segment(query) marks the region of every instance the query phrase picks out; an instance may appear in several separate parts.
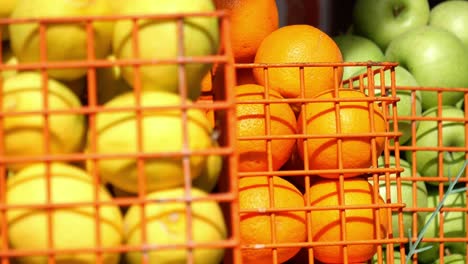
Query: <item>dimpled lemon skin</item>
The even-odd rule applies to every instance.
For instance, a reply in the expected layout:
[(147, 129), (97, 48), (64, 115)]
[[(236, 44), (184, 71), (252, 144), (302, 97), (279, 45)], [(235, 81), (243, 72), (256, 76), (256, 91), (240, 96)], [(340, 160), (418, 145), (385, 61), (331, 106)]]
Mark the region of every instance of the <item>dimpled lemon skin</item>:
[[(72, 203), (90, 203), (86, 205), (54, 209), (51, 214), (54, 249), (88, 249), (97, 247), (96, 240), (97, 228), (96, 221), (97, 213), (92, 203), (95, 199), (95, 187), (93, 178), (83, 170), (66, 164), (58, 163), (52, 163), (50, 169), (51, 173), (50, 184), (51, 204)], [(48, 237), (47, 210), (22, 209), (8, 209), (7, 214), (9, 243), (11, 248), (19, 250), (43, 250), (48, 248)], [(46, 166), (42, 164), (36, 164), (27, 167), (7, 179), (6, 205), (47, 205), (47, 191), (46, 187), (47, 177)], [(105, 248), (120, 246), (123, 242), (123, 218), (117, 205), (100, 205), (99, 210), (99, 222), (101, 246)], [(89, 252), (85, 253), (66, 253), (56, 255), (56, 264), (63, 264), (77, 263), (82, 264), (97, 264), (97, 256)], [(16, 258), (17, 264), (41, 264), (48, 263), (46, 254)], [(106, 252), (102, 256), (103, 264), (117, 264), (120, 258), (119, 254)], [(98, 186), (98, 201), (107, 202), (111, 201), (112, 197), (104, 187)]]
[[(44, 154), (46, 144), (45, 143), (43, 131), (46, 125), (44, 118), (39, 112), (38, 114), (11, 116), (6, 116), (3, 120), (4, 146), (5, 146), (4, 153), (6, 157), (39, 156)], [(44, 109), (43, 105), (42, 78), (40, 74), (36, 72), (23, 72), (10, 77), (4, 81), (2, 90), (3, 110), (5, 114), (12, 113), (34, 111), (39, 111)], [(77, 152), (82, 150), (86, 124), (84, 116), (80, 114), (56, 114), (53, 113), (49, 115), (48, 123), (49, 127), (49, 149), (51, 154), (65, 154)], [(49, 109), (61, 111), (81, 107), (81, 103), (74, 93), (66, 86), (62, 83), (49, 78), (47, 96)], [(32, 163), (31, 162), (23, 163), (11, 163), (6, 166), (10, 169), (16, 171)]]
[[(141, 115), (142, 133), (142, 152), (146, 154), (160, 154), (168, 152), (179, 153), (183, 150), (183, 127), (182, 112), (179, 108), (182, 102), (180, 96), (172, 93), (160, 91), (143, 91), (141, 98), (141, 105), (147, 107), (175, 107), (171, 108), (155, 108), (143, 110)], [(96, 117), (97, 133), (96, 137), (97, 153), (104, 154), (138, 154), (138, 144), (137, 118), (135, 110), (123, 110), (118, 112), (99, 112)], [(181, 156), (145, 158), (144, 171), (146, 192), (184, 185), (184, 173), (182, 160)], [(132, 193), (137, 193), (139, 184), (136, 158), (112, 158), (96, 161), (97, 167), (103, 179), (121, 190)], [(212, 129), (206, 115), (200, 109), (188, 109), (187, 114), (187, 120), (188, 150), (204, 150), (211, 147), (211, 135)], [(110, 109), (118, 107), (136, 107), (135, 97), (132, 92), (127, 92), (114, 98), (105, 105), (105, 109)], [(193, 180), (199, 176), (205, 164), (207, 156), (199, 155), (189, 155), (190, 176)], [(92, 152), (92, 144), (93, 137), (89, 133), (87, 152)], [(86, 163), (88, 170), (92, 171), (95, 163), (90, 160)]]
[[(148, 199), (159, 201), (146, 205), (145, 210), (147, 245), (182, 245), (187, 242), (187, 233), (186, 204), (183, 202), (159, 202), (165, 199), (184, 198), (185, 194), (184, 188), (176, 188), (150, 193), (147, 198)], [(192, 221), (191, 223), (192, 237), (195, 243), (208, 243), (226, 240), (227, 234), (226, 227), (222, 212), (216, 201), (204, 201), (194, 201), (191, 203)], [(133, 246), (137, 246), (141, 245), (141, 234), (142, 230), (141, 207), (138, 205), (134, 205), (129, 210), (124, 218), (126, 244)], [(188, 255), (187, 250), (183, 249), (150, 250), (146, 256), (149, 263), (167, 264), (178, 263), (188, 263)], [(194, 264), (220, 264), (224, 254), (223, 248), (206, 248), (196, 247), (193, 252)], [(141, 252), (132, 251), (126, 254), (126, 259), (128, 264), (137, 264), (142, 263), (143, 256)], [(192, 188), (189, 193), (191, 197), (206, 197), (208, 194), (200, 189)]]

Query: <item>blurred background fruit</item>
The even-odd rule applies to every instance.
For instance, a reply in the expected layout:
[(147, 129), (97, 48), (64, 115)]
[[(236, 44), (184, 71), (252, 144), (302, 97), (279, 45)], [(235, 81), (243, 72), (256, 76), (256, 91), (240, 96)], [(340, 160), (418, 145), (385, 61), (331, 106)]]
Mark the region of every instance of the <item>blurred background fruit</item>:
[(249, 63), (253, 62), (255, 55), (260, 44), (265, 37), (279, 27), (278, 7), (275, 0), (214, 0), (217, 9), (223, 9), (228, 10), (230, 14), (231, 28), (230, 37), (232, 50), (235, 62), (244, 63)]

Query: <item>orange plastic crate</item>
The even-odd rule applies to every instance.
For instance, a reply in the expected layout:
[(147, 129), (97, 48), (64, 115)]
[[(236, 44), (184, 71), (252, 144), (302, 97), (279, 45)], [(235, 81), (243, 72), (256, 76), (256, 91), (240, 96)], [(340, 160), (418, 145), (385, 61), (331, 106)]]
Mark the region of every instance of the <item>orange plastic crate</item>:
[[(238, 227), (237, 188), (237, 173), (235, 143), (235, 107), (232, 90), (234, 83), (234, 66), (229, 43), (229, 19), (224, 11), (159, 15), (87, 17), (48, 18), (38, 19), (1, 19), (0, 24), (7, 25), (26, 23), (38, 23), (41, 40), (41, 58), (40, 62), (20, 63), (14, 65), (0, 64), (0, 70), (39, 71), (42, 78), (42, 93), (44, 109), (40, 111), (18, 112), (0, 112), (0, 123), (2, 127), (6, 119), (15, 116), (33, 115), (42, 118), (46, 125), (42, 132), (46, 147), (43, 155), (37, 156), (9, 157), (4, 152), (5, 131), (0, 130), (0, 186), (0, 208), (1, 238), (0, 259), (1, 263), (13, 263), (17, 257), (32, 256), (45, 256), (46, 263), (57, 263), (55, 256), (62, 254), (80, 255), (89, 254), (96, 256), (96, 263), (112, 263), (103, 261), (105, 254), (114, 253), (118, 254), (123, 264), (124, 254), (131, 252), (140, 252), (145, 256), (152, 251), (167, 251), (169, 255), (174, 249), (184, 250), (187, 254), (187, 263), (194, 263), (193, 252), (202, 249), (220, 249), (224, 251), (223, 263), (240, 263)], [(100, 214), (110, 206), (119, 206), (123, 215), (130, 206), (139, 206), (143, 217), (145, 208), (157, 204), (162, 206), (176, 202), (188, 205), (181, 214), (185, 214), (188, 223), (185, 230), (187, 242), (151, 244), (147, 243), (148, 235), (146, 231), (147, 221), (144, 216), (141, 225), (141, 243), (131, 246), (123, 242), (113, 247), (102, 247), (103, 238), (100, 232), (103, 224), (97, 224), (94, 231), (95, 247), (80, 247), (58, 248), (54, 247), (52, 212), (87, 207), (95, 223), (100, 223)], [(220, 44), (218, 53), (208, 56), (185, 56), (180, 45), (177, 58), (164, 60), (134, 58), (127, 60), (110, 61), (103, 59), (96, 59), (93, 46), (95, 39), (92, 23), (99, 21), (112, 21), (125, 20), (132, 21), (133, 28), (131, 36), (134, 44), (134, 54), (139, 54), (139, 45), (136, 37), (141, 28), (137, 22), (142, 19), (170, 19), (176, 21), (178, 42), (182, 43), (184, 36), (182, 28), (185, 19), (194, 17), (213, 17), (218, 19), (219, 23)], [(116, 66), (130, 66), (137, 69), (145, 65), (168, 65), (178, 65), (180, 104), (167, 107), (141, 107), (141, 77), (136, 73), (133, 92), (137, 107), (104, 108), (98, 101), (97, 96), (96, 70)], [(51, 163), (59, 162), (68, 163), (83, 167), (86, 161), (96, 165), (99, 161), (116, 159), (117, 158), (134, 158), (138, 173), (138, 193), (133, 195), (122, 193), (107, 201), (98, 200), (99, 188), (104, 182), (97, 167), (91, 170), (94, 196), (94, 201), (78, 203), (74, 202), (54, 203), (51, 199)], [(118, 114), (128, 110), (136, 116), (137, 153), (100, 154), (97, 148), (96, 115), (106, 111)], [(142, 135), (143, 117), (149, 113), (169, 109), (182, 111), (183, 150), (179, 151), (151, 153), (143, 151), (144, 139)], [(46, 164), (46, 201), (36, 203), (12, 206), (6, 203), (6, 179), (10, 176), (6, 166), (23, 162), (37, 162)], [(184, 195), (178, 198), (164, 197), (156, 199), (147, 199), (145, 189), (147, 183), (144, 179), (144, 167), (145, 161), (171, 157), (181, 159), (183, 163), (184, 185)], [(84, 68), (87, 72), (85, 79), (86, 89), (82, 98), (82, 107), (59, 111), (48, 109), (48, 69), (64, 69), (66, 68)], [(85, 27), (87, 35), (87, 60), (51, 62), (47, 60), (45, 34), (52, 25), (60, 23), (79, 24)], [(68, 154), (50, 154), (51, 133), (50, 128), (50, 119), (56, 116), (75, 114), (86, 116), (91, 149), (89, 152), (79, 152)], [(7, 214), (20, 209), (47, 213), (46, 247), (42, 249), (20, 250), (12, 248), (8, 239), (8, 232), (14, 227), (8, 226)], [(209, 96), (214, 102), (209, 104), (196, 102), (190, 105), (186, 103), (187, 94), (187, 84), (185, 66), (191, 63), (215, 64), (224, 69), (223, 84), (212, 91)], [(227, 231), (226, 239), (209, 242), (194, 242), (192, 221), (194, 217), (192, 207), (205, 201), (218, 203), (221, 208)], [(189, 157), (195, 156), (222, 155), (222, 169), (217, 186), (208, 196), (201, 198), (192, 197), (189, 192), (191, 186)], [(217, 141), (219, 146), (200, 151), (189, 151), (188, 146), (187, 112), (191, 109), (198, 109), (204, 111), (213, 111)], [(152, 263), (144, 256), (141, 263)], [(0, 83), (0, 91), (2, 91), (4, 79)], [(0, 49), (0, 62), (4, 52)], [(0, 107), (4, 107), (3, 100), (0, 100)], [(116, 194), (115, 190), (108, 186), (110, 191)]]
[[(249, 100), (245, 103), (238, 99), (237, 104), (260, 104), (265, 106), (265, 135), (257, 136), (237, 137), (239, 145), (242, 141), (265, 140), (268, 164), (268, 170), (252, 172), (239, 172), (239, 178), (244, 178), (258, 176), (279, 176), (293, 183), (307, 196), (309, 192), (308, 186), (316, 180), (321, 178), (316, 174), (336, 173), (341, 175), (336, 179), (339, 183), (339, 194), (343, 195), (343, 181), (348, 180), (342, 174), (353, 172), (366, 176), (373, 183), (380, 183), (388, 186), (392, 182), (396, 182), (400, 186), (399, 173), (404, 170), (399, 165), (399, 148), (398, 139), (401, 134), (398, 129), (397, 114), (397, 103), (399, 99), (396, 94), (394, 68), (397, 64), (391, 63), (310, 63), (274, 64), (235, 64), (238, 70), (251, 70), (255, 68), (262, 68), (266, 80), (268, 80), (271, 69), (285, 67), (297, 69), (297, 78), (300, 79), (302, 95), (296, 98)], [(370, 105), (374, 102), (381, 106), (386, 119), (387, 132), (383, 133), (372, 132), (365, 133), (325, 135), (300, 133), (277, 136), (271, 134), (271, 125), (270, 106), (275, 103), (287, 103), (299, 105), (302, 114), (305, 110), (305, 105), (323, 102), (336, 102), (335, 106), (343, 102), (354, 100), (349, 98), (339, 99), (328, 99), (304, 98), (304, 70), (315, 67), (326, 67), (332, 69), (335, 73), (335, 90), (351, 86), (356, 90), (363, 91), (367, 89), (368, 97), (364, 99), (353, 99), (358, 102), (368, 102), (369, 112), (374, 111)], [(363, 244), (375, 245), (377, 249), (376, 258), (382, 260), (385, 253), (383, 249), (389, 245), (408, 242), (403, 236), (395, 237), (390, 230), (386, 237), (375, 237), (370, 240), (349, 241), (343, 235), (340, 240), (332, 241), (316, 241), (311, 235), (311, 226), (314, 220), (310, 216), (312, 211), (335, 210), (340, 213), (342, 220), (340, 224), (341, 228), (345, 226), (344, 214), (347, 210), (364, 209), (393, 211), (401, 214), (406, 204), (397, 201), (392, 203), (390, 199), (389, 187), (387, 187), (387, 194), (386, 205), (378, 204), (352, 205), (340, 204), (332, 208), (312, 206), (306, 198), (304, 207), (300, 208), (275, 207), (270, 204), (269, 208), (245, 209), (240, 209), (241, 219), (243, 215), (255, 213), (270, 216), (271, 224), (278, 215), (296, 212), (305, 212), (307, 217), (307, 239), (302, 242), (276, 242), (276, 225), (270, 224), (270, 228), (272, 235), (270, 243), (260, 244), (241, 244), (241, 250), (262, 250), (266, 248), (273, 250), (271, 263), (281, 263), (278, 259), (278, 250), (286, 248), (301, 248), (298, 254), (285, 263), (320, 263), (314, 256), (314, 248), (329, 245), (342, 246), (343, 254), (342, 263), (348, 263), (349, 246)], [(308, 165), (296, 156), (294, 162), (296, 167), (286, 164), (278, 170), (272, 170), (272, 153), (276, 150), (272, 148), (272, 141), (283, 139), (299, 139), (328, 138), (337, 138), (338, 146), (338, 152), (342, 152), (341, 142), (347, 138), (370, 138), (373, 145), (377, 137), (385, 138), (384, 149), (382, 155), (387, 166), (378, 166), (375, 145), (372, 150), (372, 167), (356, 168), (310, 169)], [(342, 67), (356, 67), (358, 66), (367, 68), (367, 73), (346, 81), (338, 80), (337, 70)], [(363, 80), (375, 75), (383, 76), (386, 71), (390, 73), (391, 78), (382, 77), (380, 82), (370, 82), (366, 89)], [(396, 156), (395, 164), (389, 164), (389, 158), (391, 154)], [(269, 184), (270, 199), (272, 199), (273, 185)], [(374, 195), (378, 195), (378, 187), (374, 186)], [(391, 217), (385, 219), (391, 227)], [(271, 89), (266, 81), (266, 91)], [(391, 177), (390, 174), (397, 174), (396, 179)], [(302, 164), (302, 168), (297, 168), (297, 163)], [(334, 112), (340, 111), (338, 106)], [(338, 159), (343, 155), (338, 153)], [(338, 164), (343, 165), (342, 159)], [(371, 125), (371, 132), (375, 130)]]

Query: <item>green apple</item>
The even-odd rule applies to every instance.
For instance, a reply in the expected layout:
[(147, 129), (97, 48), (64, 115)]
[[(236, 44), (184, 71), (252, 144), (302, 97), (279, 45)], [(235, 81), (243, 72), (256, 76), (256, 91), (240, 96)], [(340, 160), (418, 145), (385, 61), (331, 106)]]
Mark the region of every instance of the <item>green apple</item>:
[[(439, 172), (438, 153), (436, 150), (417, 150), (415, 163), (412, 163), (412, 150), (406, 151), (406, 157), (409, 162), (416, 165), (418, 171), (422, 177), (438, 177)], [(465, 124), (461, 121), (442, 121), (442, 146), (447, 147), (456, 147), (465, 148)], [(427, 120), (421, 120), (416, 131), (416, 146), (421, 147), (437, 147), (439, 134), (437, 121)], [(441, 176), (454, 178), (463, 168), (465, 160), (465, 151), (451, 152), (447, 152), (443, 154), (443, 174)], [(442, 106), (440, 118), (465, 118), (464, 111), (454, 106)], [(438, 117), (438, 108), (434, 107), (423, 112), (422, 117)], [(437, 185), (439, 181), (427, 181), (428, 184)], [(448, 185), (448, 180), (443, 184)]]
[[(467, 72), (468, 66), (468, 49), (466, 49), (460, 39), (445, 29), (433, 26), (422, 26), (408, 31), (397, 37), (390, 43), (385, 53), (387, 60), (397, 62), (411, 73), (421, 86), (438, 87), (468, 87), (468, 76)], [(422, 107), (423, 111), (437, 105), (438, 98), (435, 91), (422, 91)], [(463, 97), (464, 92), (444, 92), (442, 104), (453, 105)]]
[[(382, 260), (382, 264), (388, 264), (392, 263), (397, 264), (401, 263), (401, 255), (400, 251), (395, 250), (391, 253), (392, 252), (387, 252), (387, 250), (386, 249), (383, 253)], [(371, 263), (374, 264), (379, 264), (378, 260), (378, 256), (376, 253), (373, 258)], [(393, 262), (390, 262), (389, 259), (390, 258), (388, 254), (393, 254)]]
[[(177, 19), (147, 20), (138, 20), (139, 28), (138, 36), (139, 44), (139, 58), (155, 60), (176, 59), (179, 55), (178, 47), (181, 40), (177, 37)], [(219, 32), (218, 19), (214, 17), (188, 17), (183, 19), (183, 52), (185, 57), (196, 57), (217, 54), (219, 46)], [(214, 11), (215, 7), (212, 0), (180, 0), (176, 1), (170, 0), (134, 0), (120, 6), (118, 13), (123, 14), (134, 15), (151, 13), (160, 14), (204, 12)], [(163, 65), (142, 65), (139, 69), (139, 74), (143, 90), (162, 90), (179, 94), (179, 73), (180, 67), (175, 63), (168, 63)], [(116, 22), (113, 40), (113, 47), (114, 55), (119, 59), (130, 59), (135, 58), (132, 38), (133, 26), (132, 21), (125, 20)], [(190, 99), (196, 100), (201, 93), (201, 82), (203, 78), (210, 70), (212, 63), (187, 63), (185, 66), (187, 94)], [(125, 80), (134, 88), (135, 72), (133, 67), (122, 67), (122, 74)]]
[[(446, 264), (466, 264), (466, 258), (464, 255), (458, 254), (450, 254), (452, 255), (447, 255), (443, 257), (443, 263)], [(440, 259), (438, 259), (433, 263), (436, 264), (440, 264)]]
[[(414, 77), (404, 68), (398, 65), (395, 69), (395, 84), (397, 89), (396, 94), (401, 100), (397, 103), (397, 117), (403, 117), (420, 116), (422, 112), (422, 107), (421, 90), (406, 90), (398, 89), (398, 87), (417, 87), (418, 84)], [(405, 144), (410, 140), (412, 132), (412, 120), (398, 120), (398, 129), (402, 134), (399, 138), (399, 144)], [(380, 95), (382, 90), (380, 87), (381, 79), (381, 74), (374, 75), (374, 85), (375, 89), (374, 92), (376, 95)], [(384, 76), (385, 86), (390, 88), (391, 82), (391, 71), (386, 69)], [(361, 74), (367, 73), (367, 69), (365, 68), (355, 73), (355, 77)], [(354, 88), (359, 86), (359, 79), (353, 83)], [(363, 78), (364, 86), (367, 86), (368, 82), (367, 78)], [(389, 108), (389, 115), (393, 116), (392, 105)], [(389, 118), (390, 122), (390, 127), (393, 132), (393, 124), (392, 119)], [(387, 94), (391, 95), (391, 91), (387, 88)], [(418, 127), (419, 121), (414, 121)], [(413, 111), (413, 105), (414, 107), (414, 114)]]
[(449, 1), (447, 2), (442, 2), (433, 7), (430, 13), (429, 24), (433, 26), (438, 26), (446, 29), (461, 39), (467, 49), (468, 49), (468, 1)]
[(362, 35), (372, 40), (384, 51), (389, 43), (397, 36), (413, 28), (427, 24), (429, 19), (430, 7), (427, 0), (357, 0), (353, 9), (352, 19), (355, 34)]
[[(443, 232), (445, 238), (466, 238), (466, 213), (461, 211), (452, 211), (450, 212), (444, 212), (444, 216)], [(440, 258), (439, 253), (439, 248), (440, 244), (437, 242), (422, 242), (419, 247), (432, 246), (429, 250), (424, 251), (418, 254), (418, 260), (424, 263), (431, 263)], [(466, 195), (463, 191), (462, 192), (454, 193), (448, 195), (444, 203), (444, 207), (449, 208), (466, 208)], [(466, 254), (466, 242), (444, 242), (444, 252), (447, 254)], [(428, 225), (428, 227), (424, 235), (424, 238), (436, 238), (440, 237), (439, 231), (440, 225), (440, 214), (437, 214)], [(428, 208), (436, 208), (440, 200), (438, 190), (435, 189), (428, 192)], [(426, 215), (426, 224), (429, 219), (430, 214)]]
[[(372, 41), (364, 37), (351, 34), (344, 34), (333, 37), (333, 39), (338, 46), (342, 54), (344, 62), (357, 62), (372, 61), (377, 62), (384, 61), (385, 57), (382, 50)], [(344, 68), (343, 73), (343, 81), (355, 75), (355, 73), (366, 67), (359, 67), (349, 66)]]
[[(11, 15), (12, 18), (33, 18), (56, 17), (70, 17), (91, 16), (110, 15), (110, 10), (107, 0), (29, 0), (27, 1), (18, 1)], [(87, 59), (87, 31), (83, 21), (82, 23), (56, 24), (51, 24), (47, 26), (45, 39), (47, 47), (47, 61), (82, 61)], [(11, 24), (9, 27), (10, 38), (12, 49), (17, 58), (20, 63), (27, 62), (39, 62), (41, 59), (40, 49), (41, 43), (38, 23), (22, 23), (20, 24)], [(105, 58), (110, 52), (113, 27), (113, 22), (107, 21), (97, 21), (93, 22), (94, 38), (94, 50), (96, 58)], [(68, 81), (78, 79), (84, 76), (87, 72), (87, 68), (79, 68), (65, 69), (52, 69), (48, 71), (51, 77), (60, 80), (64, 80)]]
[[(401, 188), (398, 188), (396, 179), (391, 179), (390, 186), (390, 197), (386, 197), (387, 190), (385, 178), (381, 178), (379, 182), (379, 192), (386, 202), (390, 199), (391, 203), (398, 203), (398, 194), (400, 191), (402, 198), (401, 203), (405, 203), (407, 208), (423, 208), (427, 207), (427, 191), (426, 186), (423, 181), (417, 181), (413, 189), (413, 180), (404, 179), (407, 177), (419, 177), (419, 174), (413, 175), (411, 165), (406, 161), (400, 158), (400, 166), (405, 170), (400, 173), (401, 183)], [(407, 237), (409, 228), (414, 229), (413, 224), (413, 212), (402, 212), (403, 226), (403, 237)], [(399, 225), (399, 212), (395, 210), (392, 214), (392, 228), (394, 237), (399, 237), (400, 232)], [(381, 155), (378, 160), (378, 167), (395, 168), (396, 164), (395, 157), (390, 155), (389, 163), (387, 165)], [(422, 212), (419, 212), (417, 218), (417, 225), (418, 231), (424, 224), (426, 213)], [(416, 204), (413, 203), (413, 194), (416, 199)], [(373, 181), (370, 177), (369, 181), (372, 185)], [(395, 177), (395, 174), (391, 174), (390, 177)], [(395, 244), (396, 247), (399, 244)]]

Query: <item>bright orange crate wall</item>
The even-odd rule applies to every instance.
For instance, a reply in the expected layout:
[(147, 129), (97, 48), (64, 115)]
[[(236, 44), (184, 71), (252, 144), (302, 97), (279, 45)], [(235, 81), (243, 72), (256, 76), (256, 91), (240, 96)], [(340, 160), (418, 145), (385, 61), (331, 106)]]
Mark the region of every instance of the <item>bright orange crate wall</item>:
[[(166, 252), (173, 255), (175, 249), (185, 251), (187, 255), (187, 263), (194, 263), (194, 252), (204, 249), (219, 249), (224, 251), (223, 263), (239, 263), (237, 192), (237, 173), (235, 143), (235, 107), (233, 99), (234, 71), (232, 58), (229, 45), (229, 22), (225, 13), (221, 11), (214, 12), (136, 16), (116, 16), (96, 17), (1, 20), (2, 26), (25, 23), (38, 23), (41, 40), (41, 60), (37, 62), (12, 64), (0, 64), (0, 77), (4, 71), (14, 70), (23, 71), (38, 71), (42, 79), (41, 91), (44, 108), (36, 111), (1, 111), (0, 123), (2, 127), (14, 118), (29, 115), (44, 121), (47, 125), (37, 133), (42, 133), (45, 147), (44, 155), (15, 157), (5, 155), (4, 148), (6, 135), (11, 135), (11, 131), (0, 130), (0, 204), (1, 240), (0, 259), (1, 263), (13, 263), (16, 258), (23, 257), (42, 256), (47, 263), (57, 263), (57, 256), (65, 254), (73, 255), (88, 254), (96, 256), (94, 263), (114, 263), (105, 261), (104, 256), (110, 253), (118, 255), (123, 260), (127, 252)], [(219, 53), (208, 56), (185, 56), (179, 44), (178, 58), (165, 60), (132, 58), (127, 60), (114, 60), (96, 59), (93, 47), (96, 37), (93, 30), (92, 23), (100, 21), (117, 21), (126, 20), (134, 22), (131, 36), (133, 44), (139, 44), (136, 37), (142, 28), (137, 22), (141, 19), (155, 20), (168, 19), (177, 22), (177, 37), (180, 44), (184, 38), (182, 27), (185, 19), (194, 17), (213, 17), (219, 21), (219, 32), (220, 38)], [(130, 207), (142, 207), (140, 216), (144, 215), (144, 208), (174, 204), (176, 202), (186, 210), (178, 211), (179, 216), (187, 219), (187, 227), (181, 232), (187, 236), (187, 241), (155, 244), (145, 243), (147, 239), (161, 234), (150, 234), (146, 231), (149, 219), (143, 220), (140, 225), (142, 242), (129, 247), (123, 239), (118, 245), (111, 247), (102, 247), (103, 236), (98, 232), (104, 227), (98, 224), (91, 233), (95, 240), (95, 246), (87, 247), (76, 245), (58, 249), (52, 235), (57, 233), (52, 216), (54, 212), (70, 210), (89, 210), (89, 217), (100, 223), (98, 215), (112, 206), (119, 208), (123, 216)], [(179, 87), (177, 94), (182, 98), (180, 103), (165, 106), (141, 106), (141, 77), (136, 73), (132, 90), (137, 102), (137, 106), (110, 108), (98, 103), (97, 71), (114, 67), (127, 66), (136, 69), (149, 65), (169, 65), (178, 65)], [(136, 121), (135, 129), (137, 151), (132, 153), (101, 154), (97, 148), (97, 125), (96, 116), (105, 112), (113, 113), (116, 117), (123, 112), (132, 113)], [(158, 111), (182, 111), (182, 141), (184, 146), (181, 151), (157, 152), (144, 151), (145, 139), (141, 136), (144, 129), (142, 120), (147, 116)], [(52, 187), (50, 163), (68, 163), (84, 169), (87, 162), (91, 165), (88, 172), (94, 195), (90, 202), (52, 202), (51, 193)], [(8, 178), (13, 177), (7, 167), (25, 162), (45, 163), (45, 184), (42, 191), (46, 193), (46, 201), (17, 205), (9, 205), (7, 199), (8, 188), (6, 184)], [(79, 24), (87, 31), (87, 60), (67, 61), (52, 62), (47, 60), (45, 34), (54, 24)], [(73, 68), (82, 68), (87, 70), (86, 76), (81, 80), (85, 87), (80, 97), (82, 105), (71, 109), (56, 111), (48, 108), (48, 82), (51, 78), (47, 70), (52, 68), (58, 69)], [(64, 116), (72, 114), (80, 115), (86, 119), (87, 133), (91, 148), (87, 153), (82, 149), (73, 153), (65, 154), (50, 154), (51, 135), (50, 120), (60, 115)], [(144, 177), (145, 163), (162, 159), (175, 158), (183, 160), (182, 167), (184, 182), (180, 187), (185, 191), (174, 197), (148, 198), (146, 188), (148, 184)], [(16, 249), (11, 246), (9, 236), (13, 223), (8, 220), (7, 215), (20, 209), (47, 215), (44, 231), (46, 235), (42, 248), (30, 249)], [(188, 93), (185, 65), (193, 63), (215, 64), (225, 69), (223, 85), (210, 92), (212, 103), (208, 104), (201, 103), (188, 104), (186, 100)], [(193, 184), (190, 178), (190, 157), (218, 155), (222, 157), (222, 169), (218, 183), (209, 194), (201, 198), (192, 197), (189, 191)], [(215, 203), (220, 205), (227, 232), (225, 239), (214, 241), (196, 242), (192, 241), (193, 232), (192, 221), (200, 218), (192, 209), (205, 202)], [(105, 160), (111, 160), (126, 158), (134, 159), (133, 165), (137, 167), (138, 191), (135, 195), (117, 191), (103, 181), (101, 173), (94, 165)], [(219, 144), (203, 150), (193, 151), (188, 150), (188, 124), (190, 117), (186, 113), (193, 110), (205, 112), (212, 112), (213, 138)], [(101, 186), (113, 194), (112, 198), (106, 201), (97, 200)], [(28, 234), (27, 240), (35, 241), (34, 226), (29, 230), (22, 230)], [(0, 100), (0, 108), (7, 109), (11, 106)], [(134, 45), (134, 54), (139, 54), (139, 45)], [(0, 91), (3, 91), (5, 79), (0, 81)], [(142, 263), (152, 263), (146, 258), (142, 258)], [(0, 53), (5, 57), (5, 44)], [(24, 197), (35, 194), (24, 192)], [(158, 132), (156, 128), (153, 132), (156, 138)], [(31, 142), (32, 149), (35, 142)]]

